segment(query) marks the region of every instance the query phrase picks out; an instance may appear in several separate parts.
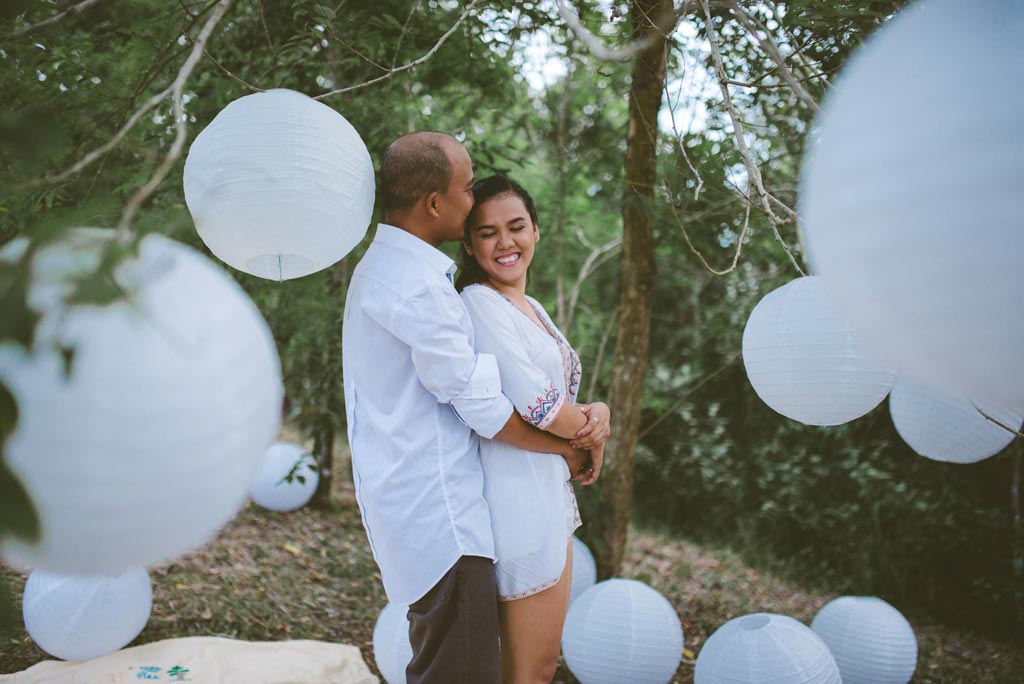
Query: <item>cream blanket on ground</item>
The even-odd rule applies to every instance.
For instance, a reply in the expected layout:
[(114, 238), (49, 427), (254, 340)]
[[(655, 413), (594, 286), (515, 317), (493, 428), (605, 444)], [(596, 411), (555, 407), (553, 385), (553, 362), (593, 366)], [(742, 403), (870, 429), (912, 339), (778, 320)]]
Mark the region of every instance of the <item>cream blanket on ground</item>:
[(274, 642), (248, 642), (216, 637), (187, 637), (148, 643), (85, 662), (43, 661), (20, 673), (0, 675), (0, 682), (18, 684), (165, 684), (173, 682), (190, 682), (194, 684), (379, 684), (378, 678), (373, 675), (354, 646), (305, 640)]

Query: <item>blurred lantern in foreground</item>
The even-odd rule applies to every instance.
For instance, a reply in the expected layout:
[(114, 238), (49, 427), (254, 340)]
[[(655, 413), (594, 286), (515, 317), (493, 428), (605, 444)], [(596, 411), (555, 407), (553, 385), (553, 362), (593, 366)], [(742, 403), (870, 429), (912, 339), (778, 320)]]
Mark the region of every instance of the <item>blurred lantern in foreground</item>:
[[(895, 428), (905, 442), (917, 453), (931, 459), (956, 463), (973, 463), (997, 454), (1009, 444), (1015, 436), (1012, 432), (985, 418), (969, 400), (933, 390), (902, 375), (895, 383), (890, 396), (890, 411)], [(1001, 409), (987, 404), (978, 407), (1007, 427), (1019, 432), (1024, 422), (1024, 411)]]
[(958, 0), (914, 1), (878, 30), (844, 67), (817, 120), (819, 131), (804, 163), (800, 195), (806, 247), (812, 265), (864, 343), (906, 373), (950, 394), (987, 399), (1001, 406), (1024, 408), (1024, 368), (1020, 352), (1024, 335), (1024, 154), (1024, 131), (1020, 113), (1024, 108), (1024, 88), (1006, 88), (1006, 65), (1024, 65), (1024, 4), (1016, 0), (983, 0), (968, 6)]
[(901, 613), (885, 601), (875, 597), (856, 597), (848, 596), (835, 599), (823, 607), (814, 619), (811, 626), (829, 648), (837, 664), (844, 684), (907, 684), (915, 672), (917, 657), (917, 642), (911, 626)]
[(731, 620), (723, 625), (707, 639), (697, 658), (694, 677), (695, 684), (843, 684), (836, 663), (827, 646), (811, 629), (790, 617), (766, 613), (756, 613)]
[(7, 538), (0, 547), (4, 560), (16, 565), (69, 573), (116, 573), (130, 566), (154, 564), (194, 550), (212, 537), (244, 505), (260, 455), (272, 441), (280, 422), (282, 391), (278, 358), (268, 326), (240, 287), (220, 269), (194, 250), (154, 234), (141, 241), (139, 256), (120, 263), (112, 277), (127, 296), (108, 305), (65, 305), (69, 274), (89, 273), (114, 232), (80, 228), (63, 241), (44, 247), (33, 259), (29, 304), (43, 314), (31, 353), (10, 345), (0, 346), (0, 378), (18, 401), (17, 429), (5, 444), (5, 459), (26, 488), (40, 515), (41, 537), (35, 545)]
[(574, 676), (583, 684), (665, 684), (671, 680), (680, 662), (683, 648), (683, 631), (677, 614), (669, 601), (657, 591), (638, 581), (623, 579), (611, 579), (594, 585), (571, 603), (563, 632), (562, 649), (566, 663)]
[(864, 352), (851, 330), (825, 295), (820, 278), (812, 276), (797, 279), (767, 294), (753, 310), (744, 331), (742, 343), (743, 360), (750, 381), (757, 394), (768, 406), (785, 416), (809, 425), (836, 425), (848, 422), (866, 414), (884, 399), (895, 379), (895, 373), (887, 362)]
[(595, 585), (597, 576), (596, 563), (594, 558), (588, 547), (581, 540), (574, 536), (572, 539), (573, 551), (572, 583), (571, 587), (570, 604), (586, 590)]
[(228, 104), (196, 138), (189, 152), (184, 169), (184, 193), (199, 235), (215, 255), (233, 267), (265, 279), (284, 280), (308, 275), (338, 262), (361, 241), (370, 223), (374, 201), (374, 171), (370, 156), (357, 131), (337, 111), (296, 91), (276, 89), (243, 97)]
[(372, 642), (374, 657), (377, 667), (387, 684), (406, 684), (406, 668), (412, 657), (412, 649), (409, 637), (409, 623), (407, 617), (408, 606), (388, 603), (379, 615), (373, 631)]
[(67, 575), (36, 570), (30, 574), (25, 587), (23, 601), (23, 617), (28, 634), (42, 650), (64, 660), (83, 661), (103, 656), (122, 648), (138, 636), (148, 621), (152, 606), (152, 588), (148, 573), (141, 567), (134, 567), (119, 575)]
[[(277, 442), (270, 446), (262, 456), (257, 472), (250, 489), (253, 500), (259, 505), (269, 510), (282, 512), (293, 511), (306, 505), (315, 493), (319, 480), (319, 475), (314, 458), (299, 445), (285, 442)], [(285, 480), (291, 474), (291, 482)]]

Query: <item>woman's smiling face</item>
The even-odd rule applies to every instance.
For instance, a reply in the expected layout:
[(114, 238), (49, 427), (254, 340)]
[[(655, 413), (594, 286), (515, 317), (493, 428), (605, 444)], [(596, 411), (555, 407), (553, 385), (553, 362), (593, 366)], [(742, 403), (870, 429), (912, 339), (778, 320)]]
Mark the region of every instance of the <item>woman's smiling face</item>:
[(469, 250), (493, 284), (515, 287), (525, 286), (526, 275), (534, 253), (535, 245), (539, 238), (538, 227), (534, 225), (522, 200), (516, 194), (508, 193), (496, 196), (474, 207), (471, 218)]

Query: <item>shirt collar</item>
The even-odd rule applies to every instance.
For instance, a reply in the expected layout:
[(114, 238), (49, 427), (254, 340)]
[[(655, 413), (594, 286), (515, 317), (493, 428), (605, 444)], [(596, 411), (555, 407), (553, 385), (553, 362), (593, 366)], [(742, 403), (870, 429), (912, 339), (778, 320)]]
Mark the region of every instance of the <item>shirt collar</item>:
[(451, 281), (457, 267), (453, 260), (435, 247), (406, 231), (390, 224), (379, 223), (377, 229), (374, 241), (389, 245), (403, 250), (410, 253), (425, 263), (430, 267), (444, 273)]

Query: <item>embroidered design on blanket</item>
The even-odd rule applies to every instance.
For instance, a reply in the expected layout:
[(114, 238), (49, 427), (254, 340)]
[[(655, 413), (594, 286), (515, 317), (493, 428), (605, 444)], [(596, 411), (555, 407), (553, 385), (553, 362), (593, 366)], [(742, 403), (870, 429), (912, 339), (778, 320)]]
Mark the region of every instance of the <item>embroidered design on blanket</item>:
[(547, 389), (542, 396), (538, 396), (527, 408), (526, 412), (522, 417), (531, 424), (540, 429), (546, 429), (555, 418), (564, 403), (564, 397), (553, 385), (549, 385)]

